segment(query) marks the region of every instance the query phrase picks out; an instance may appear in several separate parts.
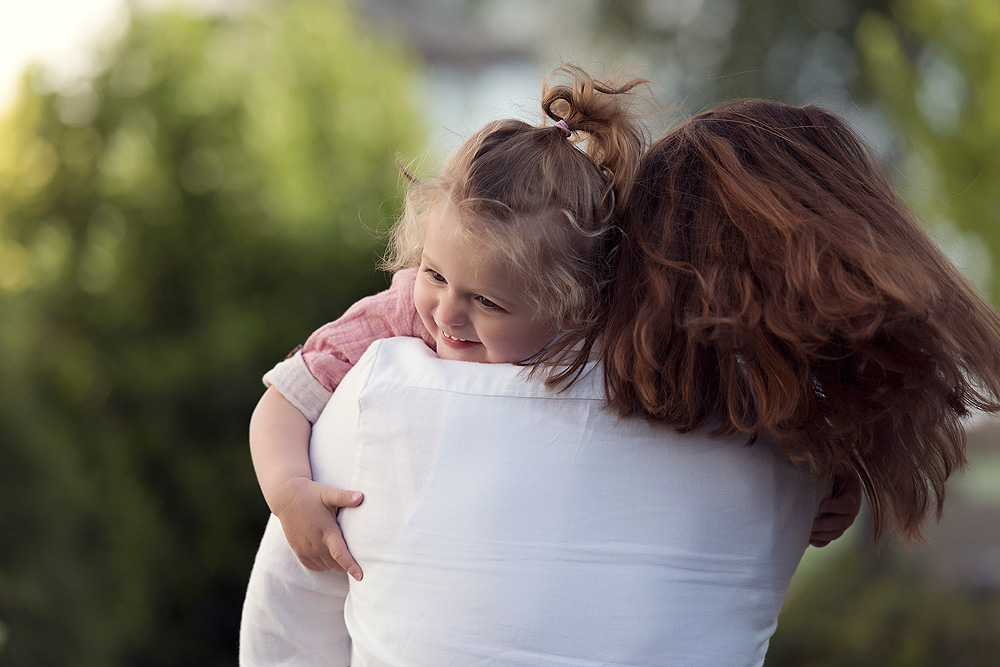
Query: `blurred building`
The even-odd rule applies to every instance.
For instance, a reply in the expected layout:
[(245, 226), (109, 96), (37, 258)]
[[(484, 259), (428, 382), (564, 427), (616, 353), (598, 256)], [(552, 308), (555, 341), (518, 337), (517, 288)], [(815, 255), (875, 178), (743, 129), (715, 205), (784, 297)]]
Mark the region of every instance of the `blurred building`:
[(423, 64), (422, 107), (425, 111), (430, 156), (439, 160), (451, 153), (462, 140), (490, 120), (507, 117), (536, 121), (540, 118), (538, 99), (544, 73), (537, 63), (537, 54), (531, 43), (529, 25), (534, 23), (539, 13), (536, 9), (525, 13), (520, 30), (503, 30), (475, 3), (443, 0), (415, 3), (398, 0), (356, 0), (365, 18), (379, 31), (395, 36), (421, 57)]
[[(365, 18), (379, 31), (394, 35), (420, 56), (425, 64), (425, 97), (432, 154), (447, 155), (461, 139), (489, 121), (510, 116), (536, 123), (540, 118), (538, 99), (543, 79), (562, 62), (572, 62), (599, 76), (607, 69), (625, 67), (652, 81), (655, 93), (670, 105), (699, 104), (716, 89), (714, 75), (730, 52), (730, 37), (739, 14), (738, 0), (699, 0), (695, 2), (617, 2), (609, 0), (554, 0), (542, 3), (526, 0), (354, 0)], [(665, 117), (650, 119), (655, 134), (670, 120)]]

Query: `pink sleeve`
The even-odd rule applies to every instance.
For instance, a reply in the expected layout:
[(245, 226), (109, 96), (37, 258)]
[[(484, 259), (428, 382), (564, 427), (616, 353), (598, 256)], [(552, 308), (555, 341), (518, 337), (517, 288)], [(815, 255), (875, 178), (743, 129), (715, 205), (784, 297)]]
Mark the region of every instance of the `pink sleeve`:
[(332, 392), (347, 372), (360, 358), (372, 342), (381, 339), (400, 336), (421, 338), (430, 348), (435, 349), (435, 343), (419, 318), (413, 299), (413, 290), (417, 273), (416, 268), (399, 271), (394, 275), (389, 289), (359, 301), (352, 306), (338, 319), (321, 327), (308, 338), (301, 351), (303, 360), (310, 373), (326, 389)]

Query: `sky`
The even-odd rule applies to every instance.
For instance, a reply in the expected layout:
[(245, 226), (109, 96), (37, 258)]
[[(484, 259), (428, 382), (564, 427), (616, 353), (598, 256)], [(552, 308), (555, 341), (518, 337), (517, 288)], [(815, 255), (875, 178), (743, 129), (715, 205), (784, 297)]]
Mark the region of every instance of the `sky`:
[[(92, 71), (93, 63), (85, 56), (93, 46), (112, 40), (126, 27), (128, 0), (0, 0), (0, 111), (7, 109), (13, 102), (22, 71), (32, 62), (40, 63), (61, 80), (71, 80)], [(131, 0), (131, 4), (146, 7), (160, 7), (175, 4), (198, 7), (209, 10), (235, 4), (247, 0)]]
[(7, 109), (13, 101), (21, 73), (32, 62), (40, 62), (66, 78), (87, 72), (90, 64), (83, 56), (88, 46), (105, 34), (121, 25), (125, 10), (125, 0), (0, 0), (0, 109)]
[[(47, 73), (57, 77), (56, 84), (68, 82), (93, 71), (95, 65), (86, 57), (95, 45), (112, 41), (126, 26), (128, 0), (0, 0), (0, 113), (9, 108), (14, 101), (21, 74), (31, 62), (43, 64)], [(447, 154), (460, 138), (483, 123), (500, 115), (519, 117), (529, 115), (535, 120), (540, 73), (500, 66), (481, 71), (474, 77), (446, 70), (429, 73), (426, 83), (429, 141), (433, 152)], [(132, 4), (147, 7), (181, 4), (207, 10), (231, 8), (249, 0), (131, 0)], [(528, 114), (523, 108), (531, 109), (534, 115)]]

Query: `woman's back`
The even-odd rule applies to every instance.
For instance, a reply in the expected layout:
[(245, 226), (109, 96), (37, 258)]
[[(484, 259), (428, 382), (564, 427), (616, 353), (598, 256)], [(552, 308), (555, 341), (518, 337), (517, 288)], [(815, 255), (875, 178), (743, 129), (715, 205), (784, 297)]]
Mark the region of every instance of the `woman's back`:
[(605, 408), (600, 378), (594, 373), (558, 396), (520, 378), (518, 368), (438, 361), (419, 341), (397, 339), (376, 343), (341, 386), (313, 432), (313, 469), (316, 480), (366, 491), (361, 507), (342, 510), (340, 520), (348, 542), (366, 577), (352, 583), (345, 614), (354, 645), (352, 664), (427, 664), (582, 665), (603, 664), (760, 665), (787, 587), (804, 549), (821, 490), (762, 441), (750, 447), (698, 433), (682, 434), (638, 420), (616, 421)]

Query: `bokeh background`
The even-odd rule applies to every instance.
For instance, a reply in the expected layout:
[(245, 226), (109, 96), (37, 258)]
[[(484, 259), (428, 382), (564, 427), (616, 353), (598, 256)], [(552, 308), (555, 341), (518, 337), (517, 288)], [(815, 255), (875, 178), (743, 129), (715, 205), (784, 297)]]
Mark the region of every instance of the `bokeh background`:
[[(737, 97), (755, 96), (826, 106), (846, 116), (878, 151), (899, 189), (946, 251), (996, 304), (1000, 295), (1000, 4), (993, 0), (292, 0), (44, 2), (28, 22), (22, 3), (3, 0), (0, 12), (0, 75), (15, 74), (0, 92), (0, 611), (0, 665), (102, 666), (234, 665), (241, 599), (267, 509), (255, 484), (246, 442), (248, 417), (263, 388), (258, 377), (317, 326), (337, 316), (353, 301), (388, 284), (374, 267), (403, 192), (394, 159), (415, 159), (429, 173), (468, 132), (498, 116), (540, 119), (537, 101), (543, 77), (564, 59), (594, 70), (624, 63), (654, 82), (658, 100), (681, 114)], [(767, 662), (775, 666), (948, 666), (1000, 664), (1000, 429), (985, 419), (969, 423), (971, 467), (954, 481), (945, 517), (921, 547), (873, 546), (864, 516), (846, 537), (824, 550), (811, 549), (793, 583)], [(42, 61), (25, 67), (16, 44), (53, 46)]]

